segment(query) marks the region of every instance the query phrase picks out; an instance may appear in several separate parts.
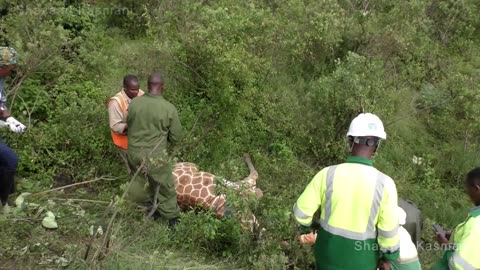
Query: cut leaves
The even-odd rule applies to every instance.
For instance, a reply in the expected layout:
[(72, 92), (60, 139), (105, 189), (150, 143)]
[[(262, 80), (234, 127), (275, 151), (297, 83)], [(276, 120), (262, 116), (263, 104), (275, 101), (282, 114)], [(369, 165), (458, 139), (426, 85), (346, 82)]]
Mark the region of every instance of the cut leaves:
[(23, 193), (22, 193), (16, 198), (15, 203), (15, 204), (17, 208), (21, 208), (24, 204), (25, 200), (25, 196), (26, 197), (32, 193), (25, 192)]
[(42, 225), (46, 228), (50, 229), (54, 229), (58, 228), (58, 224), (56, 223), (55, 216), (51, 211), (49, 211), (46, 213), (46, 217), (42, 220)]

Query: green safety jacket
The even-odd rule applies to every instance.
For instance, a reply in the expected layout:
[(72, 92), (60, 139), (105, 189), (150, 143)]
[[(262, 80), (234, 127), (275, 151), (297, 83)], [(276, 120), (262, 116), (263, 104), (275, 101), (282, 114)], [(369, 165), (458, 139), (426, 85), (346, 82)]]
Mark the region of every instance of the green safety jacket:
[(318, 173), (308, 185), (295, 204), (293, 209), (296, 221), (306, 228), (311, 225), (313, 216), (320, 207), (320, 227), (318, 231), (314, 249), (317, 269), (341, 270), (375, 269), (380, 258), (392, 261), (397, 260), (399, 255), (399, 220), (397, 210), (397, 192), (395, 184), (391, 178), (374, 168), (371, 160), (359, 157), (349, 157), (345, 163), (325, 168)]
[(478, 246), (480, 243), (480, 206), (477, 206), (469, 211), (466, 221), (458, 225), (452, 234), (450, 241), (454, 244), (451, 247), (445, 251), (443, 259), (440, 261), (434, 269), (437, 270), (475, 270), (480, 269), (480, 255)]

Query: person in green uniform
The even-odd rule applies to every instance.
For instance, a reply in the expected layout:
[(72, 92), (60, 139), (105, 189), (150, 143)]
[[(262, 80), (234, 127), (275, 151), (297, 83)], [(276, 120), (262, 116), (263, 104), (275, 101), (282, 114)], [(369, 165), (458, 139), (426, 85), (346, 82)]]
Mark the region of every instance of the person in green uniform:
[(183, 136), (183, 129), (176, 108), (163, 97), (164, 87), (163, 79), (160, 73), (153, 73), (148, 80), (148, 94), (136, 98), (130, 103), (127, 121), (129, 129), (129, 135), (127, 157), (129, 164), (133, 172), (139, 171), (138, 176), (133, 179), (129, 186), (126, 197), (131, 200), (141, 203), (146, 203), (150, 202), (154, 199), (156, 194), (158, 198), (157, 202), (153, 202), (153, 205), (158, 204), (157, 210), (159, 215), (168, 221), (170, 226), (174, 226), (178, 221), (180, 210), (177, 203), (175, 186), (172, 174), (172, 165), (167, 152), (167, 146), (170, 144), (178, 143)]
[(441, 235), (437, 235), (437, 240), (442, 246), (446, 247), (443, 258), (438, 262), (434, 269), (435, 270), (473, 270), (480, 269), (480, 260), (478, 244), (480, 243), (480, 167), (477, 167), (468, 173), (466, 179), (466, 191), (475, 206), (474, 208), (470, 209), (466, 221), (465, 221), (457, 226), (453, 233), (447, 233), (445, 236)]

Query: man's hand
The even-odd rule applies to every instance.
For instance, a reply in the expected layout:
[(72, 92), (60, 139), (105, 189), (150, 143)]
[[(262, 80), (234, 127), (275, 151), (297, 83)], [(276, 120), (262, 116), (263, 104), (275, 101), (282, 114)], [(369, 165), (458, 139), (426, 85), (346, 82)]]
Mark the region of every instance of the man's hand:
[(380, 260), (378, 264), (377, 269), (382, 270), (389, 270), (391, 269), (390, 264), (390, 262), (386, 260)]
[(3, 107), (1, 103), (0, 106), (0, 120), (6, 120), (9, 116), (10, 118), (9, 112), (5, 109)]
[(15, 67), (15, 65), (13, 65), (9, 66), (0, 68), (0, 77), (4, 77), (10, 74), (11, 72)]
[(451, 233), (446, 233), (446, 235), (445, 236), (438, 234), (437, 233), (436, 239), (439, 244), (444, 245), (448, 245), (449, 243), (449, 239), (451, 235)]
[(299, 242), (302, 244), (308, 245), (312, 245), (312, 247), (315, 243), (316, 239), (317, 236), (315, 232), (312, 232), (308, 234), (303, 234), (298, 237)]
[(22, 133), (25, 131), (26, 127), (21, 123), (19, 121), (12, 117), (8, 117), (6, 120), (6, 122), (9, 126), (12, 131), (16, 133)]

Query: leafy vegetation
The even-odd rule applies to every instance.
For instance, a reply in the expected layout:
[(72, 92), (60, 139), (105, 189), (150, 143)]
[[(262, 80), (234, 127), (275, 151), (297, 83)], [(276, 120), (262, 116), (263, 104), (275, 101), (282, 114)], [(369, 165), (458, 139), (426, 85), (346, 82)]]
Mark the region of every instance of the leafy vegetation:
[[(375, 159), (375, 166), (393, 178), (401, 196), (415, 202), (421, 209), (425, 218), (424, 242), (432, 244), (431, 222), (451, 228), (463, 219), (470, 203), (462, 193), (464, 173), (478, 164), (480, 126), (478, 121), (480, 70), (480, 4), (474, 0), (354, 1), (350, 0), (188, 1), (183, 0), (147, 1), (118, 0), (32, 1), (0, 1), (0, 44), (14, 46), (21, 58), (16, 74), (7, 80), (10, 106), (16, 117), (30, 129), (21, 136), (3, 131), (1, 136), (19, 155), (18, 192), (34, 193), (69, 184), (100, 178), (105, 180), (60, 191), (25, 196), (25, 205), (0, 219), (0, 267), (16, 266), (20, 269), (60, 268), (83, 269), (170, 269), (195, 268), (310, 269), (313, 262), (311, 250), (296, 243), (291, 208), (295, 200), (316, 172), (325, 166), (343, 161), (346, 157), (345, 133), (352, 118), (361, 110), (377, 113), (386, 125), (388, 137)], [(171, 235), (160, 221), (144, 221), (142, 211), (123, 203), (111, 228), (112, 236), (108, 254), (101, 251), (103, 236), (96, 233), (88, 260), (82, 260), (96, 224), (106, 232), (111, 214), (107, 210), (111, 199), (121, 195), (129, 178), (110, 140), (106, 100), (120, 89), (122, 77), (128, 73), (138, 74), (145, 89), (145, 79), (154, 69), (165, 73), (167, 98), (177, 106), (183, 124), (188, 134), (175, 158), (199, 164), (202, 169), (230, 179), (241, 179), (248, 173), (240, 156), (245, 152), (251, 153), (260, 176), (258, 183), (265, 195), (259, 202), (250, 204), (234, 198), (233, 205), (253, 211), (265, 229), (260, 237), (243, 232), (236, 218), (219, 220), (201, 210), (184, 213), (176, 234)], [(439, 251), (420, 250), (422, 263), (427, 270), (440, 255)], [(54, 213), (58, 229), (50, 230), (41, 226), (47, 211)]]

